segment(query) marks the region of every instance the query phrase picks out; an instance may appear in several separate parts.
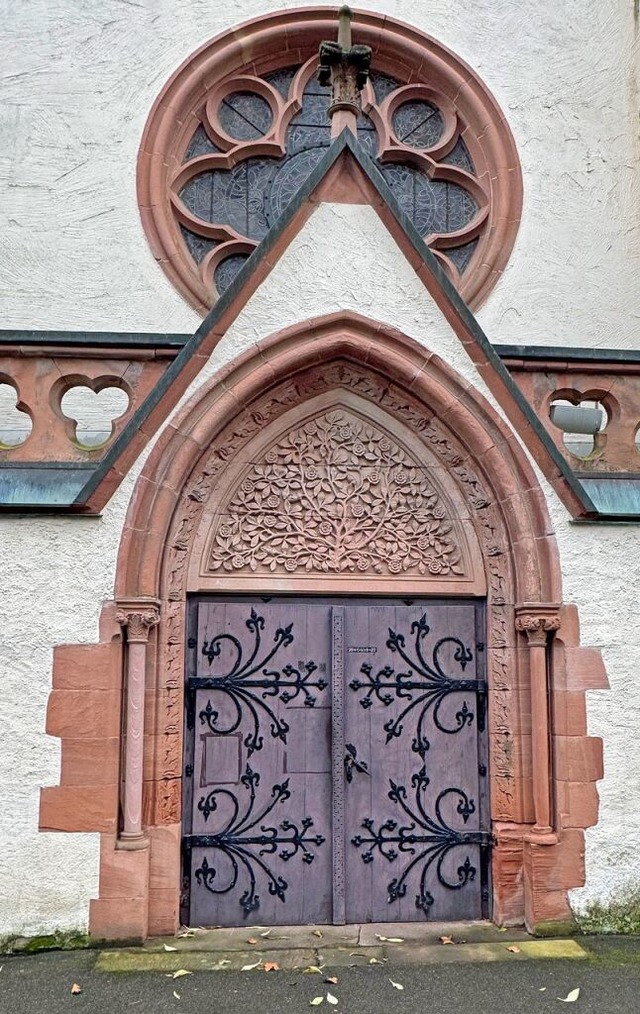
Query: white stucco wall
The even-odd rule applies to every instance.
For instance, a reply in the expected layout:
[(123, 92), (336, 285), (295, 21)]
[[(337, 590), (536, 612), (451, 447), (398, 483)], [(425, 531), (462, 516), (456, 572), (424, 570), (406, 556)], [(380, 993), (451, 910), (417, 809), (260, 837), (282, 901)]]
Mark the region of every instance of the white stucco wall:
[[(265, 0), (239, 0), (224, 10), (204, 0), (147, 0), (139, 5), (115, 1), (34, 0), (15, 5), (1, 22), (10, 37), (4, 51), (0, 146), (0, 297), (1, 327), (192, 331), (199, 320), (173, 290), (149, 252), (138, 219), (135, 191), (135, 157), (148, 109), (167, 77), (189, 52), (219, 30), (278, 6)], [(453, 0), (417, 5), (406, 0), (370, 1), (368, 7), (420, 25), (460, 54), (477, 69), (497, 96), (515, 133), (525, 176), (525, 213), (512, 261), (478, 317), (492, 341), (637, 347), (639, 326), (636, 116), (632, 52), (636, 38), (632, 4), (544, 0), (528, 13), (525, 32), (521, 9), (507, 0), (481, 0), (471, 11)], [(112, 595), (115, 561), (122, 525), (141, 458), (99, 519), (1, 518), (0, 673), (0, 934), (85, 926), (89, 899), (97, 893), (98, 836), (40, 834), (36, 831), (39, 787), (58, 782), (59, 744), (43, 734), (53, 644), (96, 640), (101, 602)], [(602, 895), (634, 878), (640, 838), (640, 817), (634, 817), (640, 785), (640, 694), (635, 677), (640, 618), (629, 591), (640, 583), (640, 527), (575, 527), (552, 492), (547, 491), (565, 571), (565, 599), (579, 604), (584, 642), (603, 649), (612, 690), (589, 695), (589, 731), (606, 739), (600, 825), (588, 833), (588, 884), (575, 903)], [(317, 212), (231, 329), (197, 383), (261, 337), (314, 314), (348, 307), (394, 325), (444, 356), (461, 373), (478, 384), (474, 369), (394, 244), (369, 208), (328, 207)]]
[[(147, 450), (98, 519), (0, 517), (0, 538), (3, 549), (3, 593), (0, 599), (2, 706), (0, 710), (0, 795), (4, 802), (0, 842), (0, 932), (36, 932), (44, 928), (84, 926), (89, 898), (97, 894), (98, 837), (37, 833), (38, 788), (58, 780), (59, 746), (43, 732), (53, 644), (96, 640), (100, 604), (112, 594), (116, 553), (129, 498)], [(592, 527), (571, 525), (564, 509), (550, 490), (546, 492), (556, 527), (565, 574), (566, 600), (579, 604), (585, 642), (603, 648), (613, 689), (591, 695), (589, 706), (590, 733), (605, 736), (606, 764), (600, 827), (588, 833), (589, 882), (577, 901), (603, 894), (633, 877), (640, 838), (640, 819), (634, 822), (628, 798), (640, 790), (640, 741), (630, 733), (640, 714), (640, 696), (635, 683), (636, 645), (640, 639), (640, 618), (625, 592), (640, 581), (640, 527)], [(267, 280), (254, 295), (190, 390), (260, 338), (306, 317), (343, 308), (357, 310), (394, 326), (434, 350), (487, 394), (471, 362), (428, 295), (371, 209), (328, 205), (317, 210)], [(620, 830), (622, 813), (625, 817), (624, 845)], [(25, 876), (25, 870), (38, 870), (38, 877)]]
[[(138, 219), (135, 186), (135, 158), (148, 111), (170, 73), (202, 42), (244, 20), (293, 4), (271, 0), (237, 0), (228, 6), (204, 0), (145, 0), (136, 4), (115, 0), (33, 0), (7, 4), (2, 72), (3, 102), (0, 112), (0, 226), (3, 236), (0, 281), (3, 327), (191, 331), (198, 318), (166, 282), (149, 251)], [(524, 11), (510, 0), (480, 0), (471, 7), (454, 0), (368, 0), (366, 7), (418, 25), (470, 62), (495, 94), (514, 132), (525, 178), (525, 212), (516, 248), (503, 279), (479, 314), (492, 341), (629, 346), (639, 338), (640, 294), (633, 281), (639, 258), (637, 100), (634, 55), (638, 31), (631, 0), (543, 0)]]

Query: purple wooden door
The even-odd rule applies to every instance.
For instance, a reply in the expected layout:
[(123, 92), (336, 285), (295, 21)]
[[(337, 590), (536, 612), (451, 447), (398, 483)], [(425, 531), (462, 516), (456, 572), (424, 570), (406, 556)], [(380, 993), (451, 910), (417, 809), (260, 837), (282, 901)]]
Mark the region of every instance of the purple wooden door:
[(309, 607), (298, 603), (202, 602), (196, 605), (187, 690), (187, 741), (192, 755), (187, 768), (191, 790), (187, 799), (185, 855), (190, 892), (189, 921), (197, 925), (237, 925), (245, 921), (270, 925), (332, 921), (331, 855), (331, 716), (329, 634), (330, 605)]
[(184, 839), (185, 889), (184, 921), (200, 925), (273, 924), (468, 919), (487, 915), (487, 835), (482, 610), (478, 603), (425, 600), (411, 605), (380, 600), (324, 600), (214, 601), (191, 602), (186, 703), (187, 716)]
[(345, 868), (347, 920), (352, 922), (475, 919), (487, 914), (486, 855), (488, 841), (485, 791), (484, 720), (483, 640), (474, 603), (422, 603), (417, 605), (373, 604), (345, 610)]

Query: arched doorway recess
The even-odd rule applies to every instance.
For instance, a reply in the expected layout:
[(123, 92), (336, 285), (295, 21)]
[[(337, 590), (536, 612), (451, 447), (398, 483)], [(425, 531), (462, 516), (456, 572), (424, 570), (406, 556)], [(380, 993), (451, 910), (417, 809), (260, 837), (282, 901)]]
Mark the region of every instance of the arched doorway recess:
[[(254, 347), (200, 390), (162, 434), (135, 487), (119, 553), (115, 602), (103, 616), (104, 640), (126, 630), (127, 734), (119, 841), (110, 833), (103, 835), (100, 898), (91, 903), (91, 930), (94, 935), (124, 936), (174, 932), (179, 920), (186, 600), (191, 592), (241, 590), (249, 574), (254, 588), (272, 592), (361, 593), (486, 596), (490, 808), (492, 836), (492, 916), (498, 922), (537, 924), (571, 917), (566, 891), (583, 882), (583, 829), (597, 820), (596, 778), (600, 777), (599, 742), (586, 737), (585, 685), (580, 673), (602, 671), (595, 653), (580, 648), (575, 608), (563, 605), (558, 555), (542, 492), (518, 440), (484, 398), (434, 354), (394, 330), (349, 312), (303, 322)], [(244, 480), (243, 463), (272, 462), (276, 441), (293, 429), (341, 415), (359, 419), (370, 441), (375, 430), (431, 471), (439, 515), (450, 520), (440, 561), (427, 554), (383, 568), (323, 571), (304, 566), (301, 577), (277, 563), (222, 556), (232, 525), (220, 535), (220, 511)], [(137, 907), (118, 917), (113, 894), (136, 898)], [(218, 561), (212, 566), (213, 545), (218, 544)], [(128, 877), (127, 895), (119, 886)]]

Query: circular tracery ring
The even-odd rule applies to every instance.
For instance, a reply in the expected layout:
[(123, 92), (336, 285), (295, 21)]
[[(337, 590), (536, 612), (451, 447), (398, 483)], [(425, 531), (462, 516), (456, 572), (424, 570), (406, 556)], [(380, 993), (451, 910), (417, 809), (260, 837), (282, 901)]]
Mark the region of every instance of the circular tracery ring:
[[(138, 190), (143, 224), (157, 259), (178, 289), (202, 313), (207, 311), (280, 216), (330, 145), (330, 90), (316, 83), (317, 53), (320, 42), (335, 35), (335, 14), (329, 9), (307, 9), (269, 15), (208, 42), (181, 66), (166, 85), (149, 115), (139, 155)], [(358, 120), (358, 138), (367, 154), (373, 158), (398, 202), (468, 303), (476, 307), (495, 283), (512, 249), (520, 217), (522, 192), (520, 169), (513, 139), (495, 99), (468, 66), (434, 40), (415, 29), (380, 15), (358, 12), (352, 25), (356, 41), (373, 46), (372, 77), (362, 93), (362, 113)]]

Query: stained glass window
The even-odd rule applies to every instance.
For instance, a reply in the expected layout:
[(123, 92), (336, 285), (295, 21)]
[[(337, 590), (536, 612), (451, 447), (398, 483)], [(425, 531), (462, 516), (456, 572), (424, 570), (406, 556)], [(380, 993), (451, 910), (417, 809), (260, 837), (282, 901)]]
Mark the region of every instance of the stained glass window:
[(268, 131), (272, 124), (272, 116), (270, 107), (267, 101), (258, 94), (250, 92), (237, 92), (228, 96), (221, 101), (218, 111), (219, 122), (226, 134), (235, 139), (243, 141), (254, 140), (265, 135)]
[(400, 105), (395, 112), (392, 119), (393, 130), (399, 141), (412, 147), (424, 149), (430, 148), (440, 140), (444, 126), (443, 120), (439, 112), (433, 104), (425, 101), (409, 101)]
[[(228, 136), (247, 143), (247, 154), (231, 167), (199, 171), (180, 190), (179, 197), (194, 219), (230, 230), (230, 240), (241, 238), (258, 243), (276, 222), (322, 158), (331, 142), (330, 91), (311, 76), (303, 91), (299, 109), (289, 120), (284, 139), (284, 154), (277, 157), (254, 156), (249, 144), (265, 137), (273, 125), (273, 113), (268, 101), (256, 92), (234, 91), (220, 102), (217, 115), (220, 128)], [(363, 111), (357, 122), (358, 139), (367, 153), (374, 158), (401, 209), (424, 238), (461, 231), (472, 222), (479, 209), (476, 199), (461, 182), (430, 177), (426, 167), (395, 160), (391, 164), (379, 155), (380, 144), (375, 122)], [(399, 144), (417, 152), (427, 151), (442, 140), (446, 119), (432, 102), (413, 98), (398, 104), (391, 117), (391, 128)], [(219, 261), (212, 277), (218, 295), (226, 290), (248, 256), (233, 254)], [(186, 165), (197, 156), (219, 152), (204, 124), (198, 125), (183, 157)], [(187, 248), (198, 264), (216, 244), (197, 234), (197, 222), (181, 229)], [(264, 80), (288, 101), (298, 68), (288, 68), (265, 75)], [(473, 174), (473, 162), (459, 135), (441, 160)], [(371, 83), (376, 103), (384, 102), (402, 86), (394, 77), (373, 73)], [(476, 243), (463, 237), (459, 246), (444, 251), (459, 273), (468, 267)]]
[[(153, 105), (139, 150), (137, 182), (142, 222), (158, 263), (178, 289), (199, 312), (206, 312), (230, 283), (234, 275), (300, 194), (331, 144), (330, 89), (317, 82), (319, 46), (336, 35), (335, 11), (319, 6), (290, 9), (286, 7), (244, 24), (240, 34), (233, 28), (206, 43), (173, 73)], [(369, 46), (373, 52), (372, 73), (361, 94), (362, 112), (357, 118), (357, 136), (363, 155), (406, 219), (436, 254), (451, 280), (471, 307), (477, 306), (500, 277), (514, 244), (522, 205), (522, 177), (516, 147), (504, 114), (478, 75), (455, 54), (413, 27), (372, 11), (355, 14), (353, 29), (356, 44)]]

